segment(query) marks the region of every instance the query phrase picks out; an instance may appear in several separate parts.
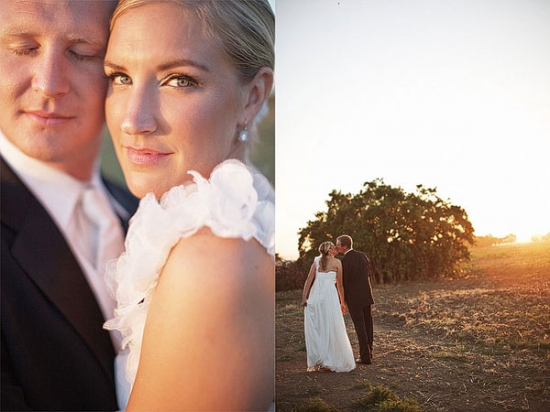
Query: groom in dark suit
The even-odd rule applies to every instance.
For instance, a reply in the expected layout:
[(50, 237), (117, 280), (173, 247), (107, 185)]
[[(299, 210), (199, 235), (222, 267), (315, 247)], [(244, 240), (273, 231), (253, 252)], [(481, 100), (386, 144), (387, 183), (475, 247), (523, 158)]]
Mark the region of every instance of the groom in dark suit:
[(108, 37), (108, 23), (116, 1), (78, 2), (67, 0), (22, 2), (6, 0), (0, 9), (0, 101), (1, 251), (1, 410), (57, 410), (84, 411), (117, 410), (113, 362), (116, 352), (117, 338), (102, 328), (106, 317), (112, 316), (112, 300), (105, 287), (103, 266), (98, 258), (87, 260), (77, 245), (85, 242), (90, 250), (97, 250), (98, 239), (89, 242), (91, 232), (79, 229), (75, 221), (78, 190), (93, 185), (100, 192), (110, 217), (109, 227), (118, 231), (120, 242), (110, 248), (122, 248), (123, 228), (138, 202), (126, 192), (100, 179), (97, 164), (104, 118), (104, 101), (107, 83), (103, 75), (103, 59)]
[(336, 247), (339, 253), (345, 254), (342, 260), (344, 293), (346, 303), (354, 325), (359, 342), (360, 358), (356, 359), (357, 364), (372, 364), (373, 334), (373, 329), (372, 306), (374, 303), (367, 256), (362, 252), (352, 249), (353, 241), (351, 237), (347, 235), (342, 235), (337, 238)]

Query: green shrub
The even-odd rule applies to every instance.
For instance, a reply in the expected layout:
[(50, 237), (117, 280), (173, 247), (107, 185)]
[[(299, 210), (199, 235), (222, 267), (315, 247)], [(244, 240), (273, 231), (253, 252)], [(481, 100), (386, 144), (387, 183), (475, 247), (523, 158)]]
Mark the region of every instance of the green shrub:
[(306, 404), (302, 404), (296, 407), (295, 412), (339, 412), (336, 408), (332, 406), (327, 404), (323, 399), (319, 398), (315, 398)]
[(421, 408), (416, 400), (409, 398), (401, 400), (388, 388), (381, 385), (374, 387), (365, 395), (357, 399), (352, 402), (352, 408), (355, 410), (369, 412), (422, 412)]
[(422, 412), (420, 406), (416, 400), (409, 398), (401, 400), (387, 400), (380, 403), (377, 407), (376, 412)]
[(302, 289), (303, 287), (309, 271), (300, 267), (296, 262), (285, 261), (278, 259), (276, 266), (276, 273), (275, 277), (276, 285), (276, 292), (280, 292), (294, 290)]
[(379, 386), (374, 387), (365, 395), (357, 399), (352, 402), (352, 408), (356, 410), (363, 410), (367, 411), (372, 410), (376, 410), (373, 408), (380, 403), (387, 400), (393, 400), (397, 399), (396, 395), (388, 388), (381, 385), (377, 385)]
[(362, 380), (360, 381), (359, 381), (350, 388), (353, 390), (357, 390), (366, 389), (370, 390), (371, 389), (371, 385), (369, 381), (367, 380)]

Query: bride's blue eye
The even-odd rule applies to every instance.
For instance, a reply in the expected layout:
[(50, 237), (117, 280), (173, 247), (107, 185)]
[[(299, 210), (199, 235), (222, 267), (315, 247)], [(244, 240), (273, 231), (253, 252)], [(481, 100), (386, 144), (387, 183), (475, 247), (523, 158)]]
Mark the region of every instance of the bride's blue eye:
[(113, 73), (107, 76), (110, 81), (113, 85), (129, 85), (132, 83), (130, 77), (122, 73)]
[(195, 80), (188, 76), (182, 75), (175, 75), (171, 77), (170, 77), (166, 83), (168, 86), (180, 88), (185, 88), (195, 86), (198, 84)]

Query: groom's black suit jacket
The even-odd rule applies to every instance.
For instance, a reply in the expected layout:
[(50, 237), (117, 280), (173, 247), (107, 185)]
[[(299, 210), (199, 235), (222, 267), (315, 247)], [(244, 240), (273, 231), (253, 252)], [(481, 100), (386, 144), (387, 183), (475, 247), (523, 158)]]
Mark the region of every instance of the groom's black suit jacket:
[(366, 255), (362, 252), (352, 249), (342, 258), (343, 280), (344, 292), (346, 303), (350, 310), (358, 309), (374, 304), (371, 281), (369, 274), (368, 263)]
[[(117, 410), (113, 364), (115, 352), (108, 332), (102, 328), (105, 319), (78, 263), (61, 233), (45, 209), (1, 158), (1, 233), (1, 257), (1, 410), (59, 410), (83, 411)], [(106, 184), (112, 195), (133, 215), (138, 201), (122, 189)]]

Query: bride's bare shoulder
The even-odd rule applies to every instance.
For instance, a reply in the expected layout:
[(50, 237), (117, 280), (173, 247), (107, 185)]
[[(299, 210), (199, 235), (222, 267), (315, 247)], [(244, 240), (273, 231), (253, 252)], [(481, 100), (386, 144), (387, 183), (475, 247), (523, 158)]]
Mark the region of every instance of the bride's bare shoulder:
[(341, 261), (339, 259), (332, 257), (329, 263), (330, 267), (337, 269), (341, 268)]
[[(271, 397), (273, 360), (270, 356), (274, 325), (265, 319), (274, 319), (274, 260), (257, 241), (251, 240), (219, 238), (207, 228), (190, 237), (181, 239), (173, 248), (159, 278), (147, 317), (138, 373), (131, 398), (137, 410), (151, 410), (148, 402), (154, 399), (156, 408), (162, 404), (165, 410), (175, 410), (173, 406), (189, 402), (198, 405), (208, 405), (201, 410), (221, 410), (218, 401), (229, 402), (231, 410), (249, 410), (258, 408), (243, 407), (242, 403), (249, 400), (234, 397), (235, 381), (246, 388), (242, 393), (267, 398)], [(204, 392), (204, 382), (208, 382), (209, 390), (220, 395), (213, 398), (209, 391)], [(243, 363), (257, 366), (254, 368), (242, 368)], [(215, 336), (224, 336), (222, 346), (219, 341)], [(227, 358), (227, 352), (240, 355)]]
[(171, 251), (161, 276), (174, 276), (180, 278), (185, 274), (188, 279), (192, 278), (205, 280), (205, 276), (215, 278), (217, 282), (227, 283), (236, 282), (240, 283), (248, 277), (263, 271), (268, 272), (273, 269), (274, 263), (273, 259), (259, 242), (253, 239), (247, 241), (241, 238), (223, 238), (216, 235), (208, 228), (203, 228), (192, 236), (180, 239)]

